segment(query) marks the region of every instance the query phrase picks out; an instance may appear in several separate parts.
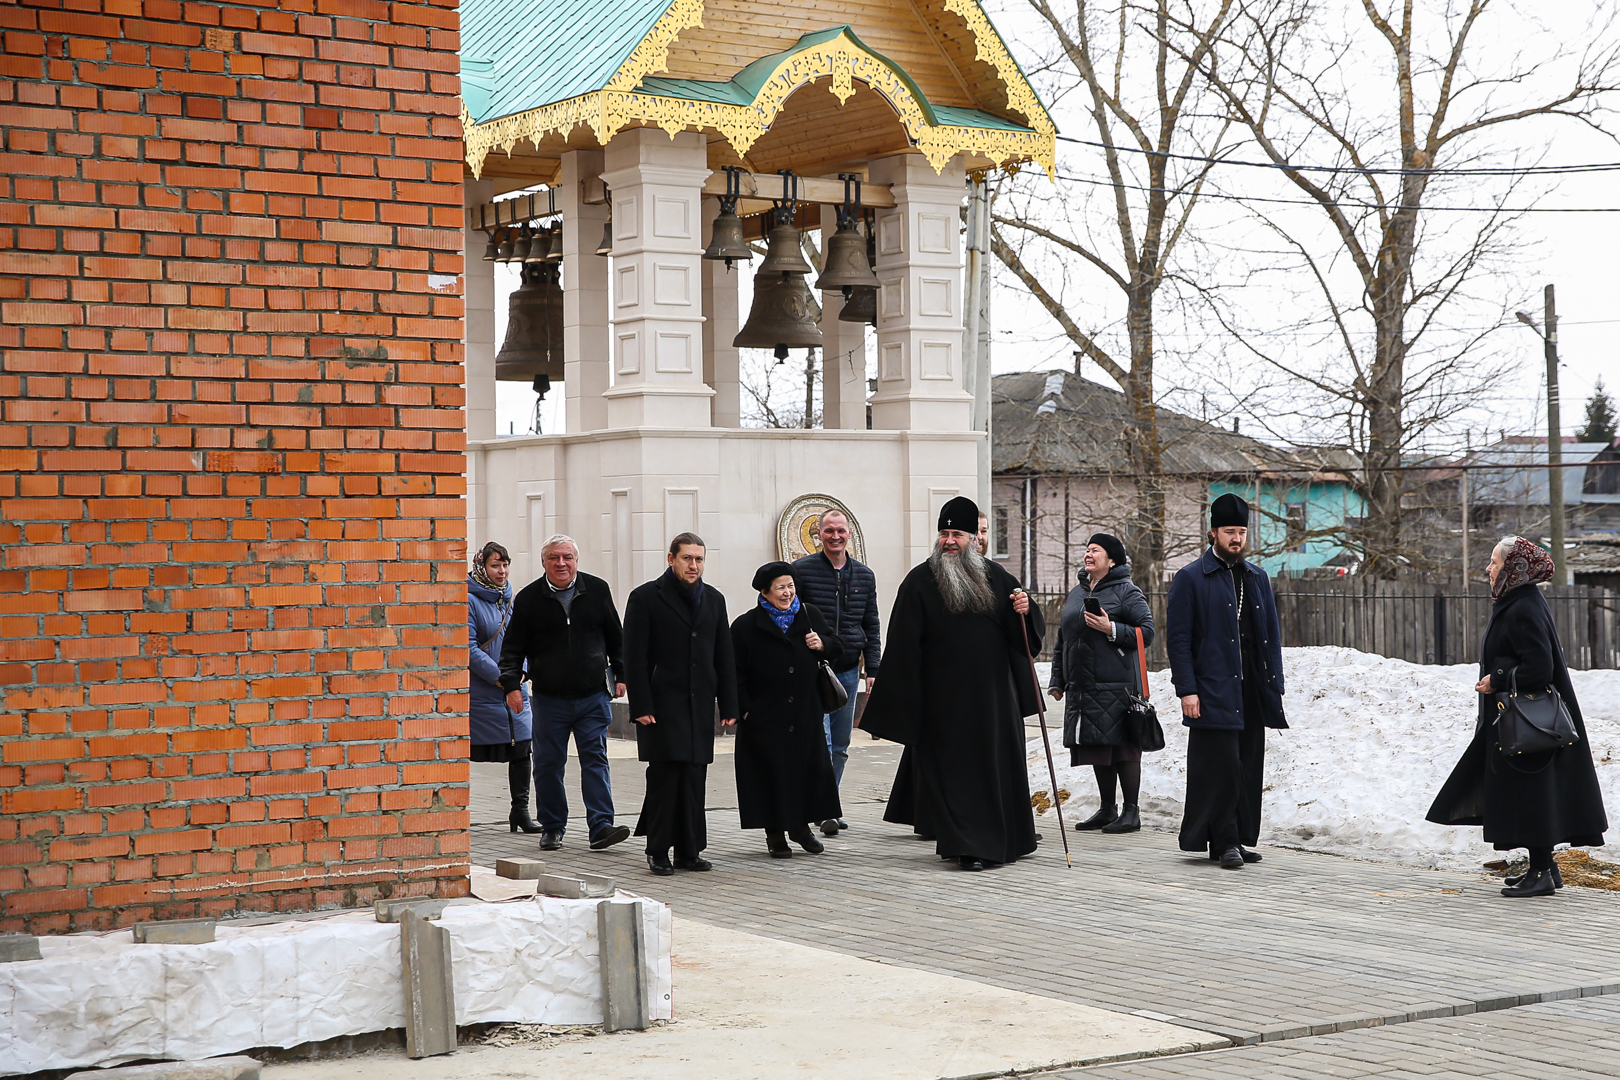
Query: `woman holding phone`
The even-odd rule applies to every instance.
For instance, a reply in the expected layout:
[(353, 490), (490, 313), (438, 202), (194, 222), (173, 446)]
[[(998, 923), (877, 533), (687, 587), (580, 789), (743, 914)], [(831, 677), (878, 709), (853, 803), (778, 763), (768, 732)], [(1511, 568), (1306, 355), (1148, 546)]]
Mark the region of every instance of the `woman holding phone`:
[[(1101, 806), (1095, 814), (1074, 826), (1078, 831), (1097, 830), (1112, 834), (1136, 831), (1141, 827), (1138, 806), (1142, 750), (1129, 742), (1128, 712), (1132, 694), (1140, 695), (1136, 631), (1140, 628), (1144, 647), (1153, 641), (1154, 625), (1147, 598), (1132, 581), (1125, 548), (1117, 537), (1099, 532), (1088, 540), (1078, 585), (1071, 590), (1064, 607), (1054, 651), (1049, 690), (1054, 699), (1065, 702), (1064, 745), (1071, 748), (1071, 766), (1092, 765), (1098, 782)], [(1117, 783), (1124, 806), (1115, 803)]]

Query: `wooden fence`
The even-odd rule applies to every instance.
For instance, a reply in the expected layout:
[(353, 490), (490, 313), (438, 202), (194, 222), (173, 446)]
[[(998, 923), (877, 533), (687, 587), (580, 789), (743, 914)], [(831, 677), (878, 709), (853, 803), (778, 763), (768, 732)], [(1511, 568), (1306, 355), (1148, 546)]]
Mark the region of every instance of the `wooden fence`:
[[(1340, 646), (1423, 664), (1456, 664), (1476, 661), (1491, 602), (1486, 586), (1435, 585), (1380, 582), (1366, 579), (1315, 579), (1273, 578), (1284, 646)], [(1555, 617), (1568, 665), (1576, 669), (1620, 668), (1620, 592), (1591, 586), (1545, 587), (1544, 591)], [(1042, 659), (1048, 659), (1065, 597), (1061, 594), (1038, 594), (1050, 629)], [(1156, 627), (1163, 627), (1168, 591), (1148, 593)], [(1149, 650), (1149, 665), (1156, 670), (1169, 666), (1162, 636), (1158, 636)]]

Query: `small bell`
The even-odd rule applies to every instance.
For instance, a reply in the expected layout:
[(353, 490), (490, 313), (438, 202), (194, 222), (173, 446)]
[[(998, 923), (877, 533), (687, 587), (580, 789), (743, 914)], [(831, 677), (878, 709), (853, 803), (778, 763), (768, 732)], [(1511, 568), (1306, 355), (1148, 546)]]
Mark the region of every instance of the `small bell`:
[(800, 247), (800, 231), (788, 221), (776, 224), (769, 231), (767, 252), (759, 272), (763, 273), (808, 274), (814, 271), (812, 266), (805, 260)]
[(876, 288), (879, 284), (867, 259), (867, 245), (854, 219), (843, 220), (834, 235), (827, 241), (823, 256), (823, 269), (814, 286), (818, 292), (841, 291), (847, 299), (854, 288)]
[(523, 238), (519, 240), (517, 250), (522, 252), (522, 261), (526, 265), (545, 261), (547, 252), (548, 234), (543, 230), (536, 234), (525, 227), (524, 234), (528, 242), (527, 249), (523, 247)]
[(596, 255), (604, 257), (611, 255), (612, 251), (613, 233), (611, 217), (604, 225), (602, 239), (595, 251)]
[(701, 256), (707, 260), (724, 260), (728, 269), (736, 259), (750, 263), (754, 252), (747, 242), (743, 220), (734, 212), (723, 211), (716, 218), (713, 224), (711, 243)]
[(845, 300), (837, 317), (837, 321), (849, 323), (864, 323), (876, 326), (878, 288), (853, 287)]
[(483, 255), (483, 261), (495, 261), (498, 257), (498, 246), (495, 239), (495, 233), (492, 231), (487, 234), (487, 245)]
[(495, 261), (503, 263), (509, 263), (513, 261), (513, 253), (515, 237), (512, 230), (508, 229), (502, 233), (502, 237), (497, 247), (497, 253)]
[(823, 336), (816, 319), (816, 305), (803, 275), (768, 271), (762, 268), (755, 276), (753, 301), (748, 319), (734, 339), (733, 348), (771, 348), (778, 360), (785, 358), (789, 348), (814, 348), (823, 345)]
[(564, 255), (562, 231), (560, 227), (543, 231), (548, 245), (544, 261), (554, 264), (561, 264)]

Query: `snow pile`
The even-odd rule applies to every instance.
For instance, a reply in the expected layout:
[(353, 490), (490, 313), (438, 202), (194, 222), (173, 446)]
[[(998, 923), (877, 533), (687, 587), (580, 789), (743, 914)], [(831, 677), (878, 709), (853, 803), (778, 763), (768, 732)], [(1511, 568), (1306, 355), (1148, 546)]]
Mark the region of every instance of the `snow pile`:
[[(1447, 828), (1423, 820), (1432, 800), (1472, 736), (1476, 712), (1477, 665), (1423, 666), (1340, 647), (1284, 648), (1288, 730), (1268, 732), (1262, 842), (1375, 860), (1438, 868), (1469, 869), (1498, 856), (1474, 828)], [(1150, 673), (1152, 697), (1166, 732), (1166, 750), (1144, 756), (1141, 807), (1144, 824), (1178, 829), (1186, 780), (1186, 734), (1168, 671)], [(1620, 670), (1571, 671), (1576, 696), (1581, 706), (1611, 823), (1620, 822)], [(1098, 802), (1091, 767), (1069, 768), (1067, 749), (1060, 746), (1062, 705), (1048, 701), (1059, 785), (1072, 794), (1064, 809), (1068, 825), (1092, 813)], [(1038, 737), (1027, 744), (1031, 792), (1051, 790), (1044, 753)]]

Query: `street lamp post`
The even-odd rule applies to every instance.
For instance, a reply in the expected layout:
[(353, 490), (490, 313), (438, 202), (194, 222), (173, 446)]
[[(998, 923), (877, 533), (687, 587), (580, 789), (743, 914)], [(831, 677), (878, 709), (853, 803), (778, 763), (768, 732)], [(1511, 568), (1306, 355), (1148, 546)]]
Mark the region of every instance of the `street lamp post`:
[(1564, 484), (1561, 457), (1561, 436), (1555, 296), (1553, 285), (1547, 284), (1544, 290), (1544, 331), (1537, 327), (1533, 317), (1523, 310), (1516, 313), (1517, 318), (1537, 332), (1543, 341), (1547, 373), (1549, 530), (1554, 564), (1553, 585), (1566, 585), (1564, 538), (1565, 528)]

